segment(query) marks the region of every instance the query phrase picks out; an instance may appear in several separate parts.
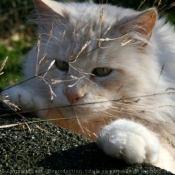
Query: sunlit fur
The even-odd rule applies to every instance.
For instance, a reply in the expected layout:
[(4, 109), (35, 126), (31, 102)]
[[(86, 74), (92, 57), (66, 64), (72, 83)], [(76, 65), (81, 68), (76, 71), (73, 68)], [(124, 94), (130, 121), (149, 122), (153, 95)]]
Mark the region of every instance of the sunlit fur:
[[(175, 157), (175, 135), (174, 84), (175, 76), (174, 72), (175, 60), (175, 36), (172, 25), (165, 23), (165, 19), (158, 19), (155, 9), (151, 9), (140, 12), (130, 9), (108, 5), (98, 5), (91, 3), (60, 3), (48, 0), (35, 0), (38, 13), (38, 18), (34, 22), (38, 24), (38, 32), (39, 38), (37, 43), (30, 52), (23, 65), (23, 71), (25, 75), (25, 79), (38, 75), (39, 76), (28, 81), (5, 92), (9, 94), (10, 101), (18, 105), (24, 110), (34, 109), (38, 110), (37, 115), (42, 118), (52, 119), (53, 118), (74, 118), (68, 123), (67, 128), (72, 129), (71, 125), (75, 123), (81, 124), (80, 130), (89, 133), (98, 131), (101, 127), (105, 127), (100, 131), (97, 142), (99, 146), (108, 154), (117, 158), (122, 158), (129, 163), (137, 163), (148, 162), (175, 173), (175, 165), (174, 161)], [(99, 67), (105, 67), (113, 69), (110, 75), (102, 77), (94, 76), (93, 70)], [(66, 72), (59, 70), (54, 63), (54, 59), (69, 62), (69, 70)], [(78, 100), (72, 105), (69, 100), (67, 93), (79, 95)], [(141, 23), (147, 14), (154, 18), (151, 13), (156, 16), (149, 25), (149, 21)], [(89, 119), (96, 119), (100, 126), (97, 127), (95, 122)], [(56, 123), (62, 122), (63, 127), (65, 122), (69, 122), (64, 120)], [(39, 110), (49, 108), (48, 110)], [(49, 67), (53, 62), (53, 66)], [(83, 124), (87, 124), (84, 128)]]

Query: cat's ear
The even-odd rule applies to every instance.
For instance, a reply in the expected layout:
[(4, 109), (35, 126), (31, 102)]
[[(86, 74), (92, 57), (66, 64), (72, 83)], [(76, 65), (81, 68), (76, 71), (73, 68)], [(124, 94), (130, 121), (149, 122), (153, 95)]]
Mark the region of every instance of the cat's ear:
[(37, 19), (33, 21), (39, 26), (39, 30), (42, 30), (48, 33), (52, 31), (53, 33), (53, 26), (56, 26), (54, 25), (55, 23), (58, 27), (58, 24), (64, 23), (64, 24), (68, 21), (69, 17), (67, 8), (66, 4), (59, 2), (51, 0), (33, 0), (36, 8), (37, 14)]
[(124, 35), (131, 32), (136, 32), (141, 36), (148, 40), (150, 40), (152, 33), (152, 31), (155, 25), (157, 18), (157, 12), (155, 8), (151, 8), (143, 12), (137, 16), (129, 22), (126, 23), (119, 27), (119, 31)]
[(52, 0), (33, 0), (38, 13), (41, 18), (48, 18), (52, 16), (53, 18), (53, 16), (57, 16), (58, 18), (58, 16), (63, 17), (65, 16), (64, 11), (65, 13), (65, 5), (62, 3), (57, 2)]

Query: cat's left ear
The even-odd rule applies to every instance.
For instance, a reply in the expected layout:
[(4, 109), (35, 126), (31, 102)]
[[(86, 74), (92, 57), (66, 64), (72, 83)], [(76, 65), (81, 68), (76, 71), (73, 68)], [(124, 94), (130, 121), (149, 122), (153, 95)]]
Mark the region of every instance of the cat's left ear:
[(55, 16), (60, 17), (65, 17), (65, 7), (64, 3), (56, 2), (58, 1), (48, 0), (33, 0), (37, 11), (42, 20), (42, 18), (50, 18)]
[(64, 23), (65, 25), (69, 18), (67, 7), (65, 3), (63, 3), (51, 0), (33, 0), (34, 2), (37, 14), (37, 20), (34, 20), (34, 21), (38, 26), (39, 24), (39, 30), (42, 30), (48, 33), (52, 31), (54, 24), (57, 24), (58, 27), (58, 24), (60, 28), (61, 24), (60, 26), (59, 24)]
[(126, 23), (119, 27), (119, 31), (124, 35), (128, 33), (133, 32), (138, 33), (142, 38), (143, 36), (146, 40), (150, 40), (150, 39), (152, 35), (152, 31), (155, 25), (157, 18), (157, 12), (155, 8), (151, 8), (143, 12), (130, 21)]

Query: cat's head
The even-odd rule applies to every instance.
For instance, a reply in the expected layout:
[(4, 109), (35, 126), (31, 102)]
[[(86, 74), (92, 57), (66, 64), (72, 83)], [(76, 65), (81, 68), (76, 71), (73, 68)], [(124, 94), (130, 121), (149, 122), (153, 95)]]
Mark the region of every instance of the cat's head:
[[(142, 95), (152, 90), (149, 85), (151, 84), (155, 85), (155, 79), (153, 70), (157, 69), (155, 62), (154, 55), (152, 54), (153, 50), (150, 43), (153, 31), (157, 18), (157, 14), (155, 9), (149, 9), (142, 12), (137, 12), (133, 10), (104, 4), (100, 5), (89, 3), (64, 3), (48, 0), (34, 0), (38, 15), (38, 33), (40, 37), (37, 48), (33, 48), (33, 52), (37, 52), (35, 55), (36, 64), (38, 64), (38, 73), (49, 71), (44, 75), (44, 79), (38, 82), (38, 93), (43, 96), (55, 106), (67, 106), (76, 105), (70, 108), (61, 108), (61, 113), (67, 117), (75, 113), (81, 116), (99, 115), (102, 110), (104, 116), (114, 112), (116, 107), (114, 100), (118, 100), (124, 98), (137, 97), (137, 95)], [(51, 100), (51, 91), (56, 94)], [(136, 101), (136, 98), (129, 101)]]

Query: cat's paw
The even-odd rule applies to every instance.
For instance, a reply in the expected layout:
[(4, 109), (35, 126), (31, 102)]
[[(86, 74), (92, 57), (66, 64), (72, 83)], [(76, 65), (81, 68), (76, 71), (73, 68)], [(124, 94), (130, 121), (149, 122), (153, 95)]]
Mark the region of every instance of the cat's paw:
[(6, 102), (10, 102), (8, 103), (15, 106), (19, 109), (25, 110), (26, 109), (33, 109), (35, 105), (33, 95), (33, 93), (27, 89), (23, 87), (19, 86), (14, 86), (16, 87), (13, 87), (9, 89), (2, 92), (1, 95)]
[(103, 150), (106, 154), (116, 158), (120, 158), (124, 160), (126, 162), (131, 164), (136, 163), (148, 162), (153, 164), (157, 161), (159, 154), (159, 141), (156, 135), (152, 132), (142, 125), (129, 120), (121, 119), (113, 122), (102, 129), (98, 136), (97, 143)]
[(36, 115), (42, 118), (46, 116), (47, 116), (47, 114), (48, 110), (46, 110), (49, 106), (46, 100), (40, 96), (37, 95), (32, 89), (32, 88), (20, 86), (16, 86), (4, 91), (1, 94), (2, 97), (6, 102), (8, 106), (9, 104), (18, 109), (25, 111), (30, 112), (31, 110), (36, 113)]

